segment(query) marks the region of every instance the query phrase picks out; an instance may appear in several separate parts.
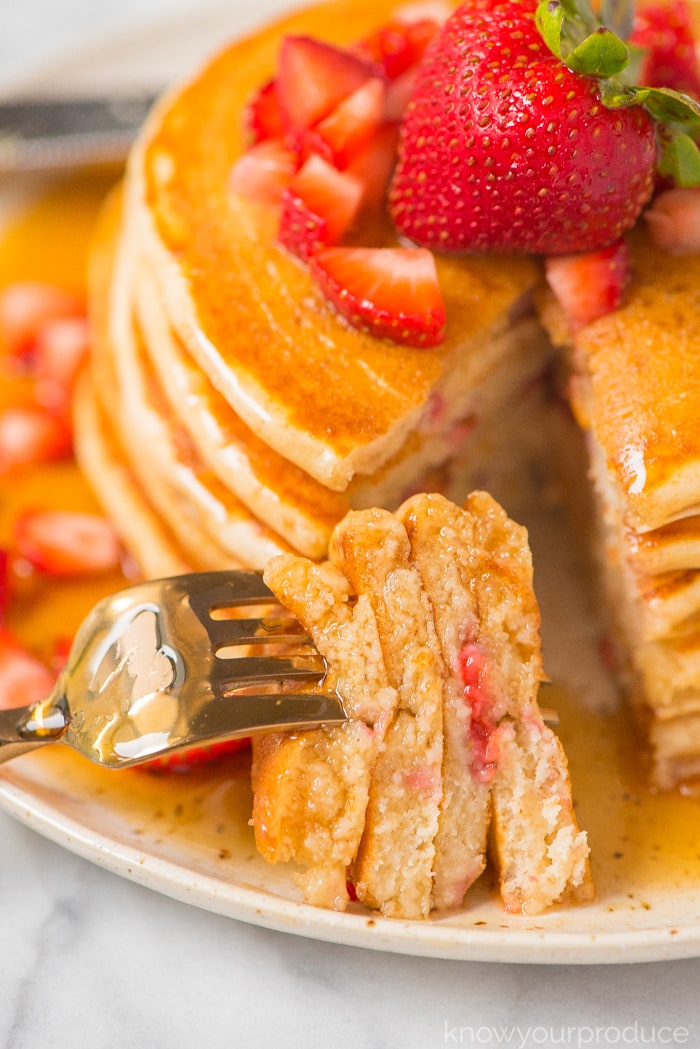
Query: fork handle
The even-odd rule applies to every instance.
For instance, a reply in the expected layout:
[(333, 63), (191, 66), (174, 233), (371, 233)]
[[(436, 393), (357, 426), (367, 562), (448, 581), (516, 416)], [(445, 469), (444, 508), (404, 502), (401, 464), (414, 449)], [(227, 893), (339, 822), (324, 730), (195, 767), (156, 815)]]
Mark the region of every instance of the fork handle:
[(0, 764), (26, 753), (40, 748), (59, 739), (67, 727), (69, 720), (67, 709), (63, 703), (56, 703), (52, 698), (25, 707), (0, 710)]

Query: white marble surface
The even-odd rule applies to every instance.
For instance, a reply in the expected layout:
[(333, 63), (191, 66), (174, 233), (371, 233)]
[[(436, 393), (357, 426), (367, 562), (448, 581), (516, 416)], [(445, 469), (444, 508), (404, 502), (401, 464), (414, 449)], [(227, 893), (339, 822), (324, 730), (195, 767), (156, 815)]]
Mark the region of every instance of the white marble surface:
[[(56, 846), (0, 812), (0, 1049), (173, 1049), (282, 1046), (286, 1049), (314, 1049), (331, 1045), (356, 1049), (434, 1049), (446, 1045), (576, 1046), (603, 1045), (700, 1046), (700, 960), (629, 966), (564, 967), (497, 965), (417, 959), (319, 943), (234, 922), (176, 902), (110, 874)], [(121, 0), (118, 6), (91, 0), (0, 0), (0, 82), (7, 82), (37, 61), (53, 61), (68, 46), (93, 42), (128, 26), (197, 10), (197, 0)], [(230, 0), (229, 9), (251, 22), (262, 7)]]

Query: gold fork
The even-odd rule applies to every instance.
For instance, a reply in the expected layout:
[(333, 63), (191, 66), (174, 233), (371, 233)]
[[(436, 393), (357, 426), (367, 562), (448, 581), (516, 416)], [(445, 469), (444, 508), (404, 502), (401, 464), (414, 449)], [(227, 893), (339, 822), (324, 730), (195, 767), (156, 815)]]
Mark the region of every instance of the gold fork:
[[(0, 711), (0, 763), (53, 742), (65, 743), (101, 766), (120, 769), (193, 745), (248, 736), (269, 731), (309, 728), (345, 721), (347, 716), (338, 695), (291, 691), (293, 682), (321, 683), (327, 667), (296, 619), (280, 607), (259, 573), (228, 571), (192, 574), (145, 582), (114, 594), (98, 603), (82, 624), (52, 694), (36, 705)], [(252, 618), (235, 618), (239, 610), (258, 606), (262, 614)]]

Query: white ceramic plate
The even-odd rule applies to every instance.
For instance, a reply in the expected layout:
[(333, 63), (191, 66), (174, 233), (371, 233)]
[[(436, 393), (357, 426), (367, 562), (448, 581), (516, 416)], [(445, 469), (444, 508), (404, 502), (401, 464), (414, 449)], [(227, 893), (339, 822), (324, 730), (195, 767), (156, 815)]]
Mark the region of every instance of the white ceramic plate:
[[(0, 768), (0, 805), (8, 812), (61, 845), (110, 870), (180, 900), (234, 918), (319, 939), (382, 950), (444, 958), (533, 963), (602, 963), (659, 960), (700, 955), (700, 866), (691, 828), (700, 826), (700, 804), (696, 798), (653, 799), (631, 781), (625, 767), (624, 722), (572, 709), (563, 690), (552, 697), (563, 713), (561, 733), (570, 758), (581, 818), (591, 837), (598, 899), (590, 906), (557, 910), (536, 918), (507, 916), (487, 882), (473, 890), (463, 912), (417, 924), (382, 920), (358, 908), (342, 915), (303, 905), (285, 868), (269, 868), (256, 854), (248, 821), (250, 807), (245, 760), (235, 760), (227, 771), (209, 770), (187, 776), (151, 777), (141, 772), (105, 773), (56, 748), (17, 760)], [(254, 17), (230, 4), (205, 5), (191, 18), (147, 28), (45, 67), (40, 75), (28, 71), (20, 86), (78, 88), (160, 83), (193, 67), (200, 58), (229, 35), (252, 24)], [(590, 707), (605, 705), (605, 682), (596, 672), (590, 621), (580, 613), (582, 598), (575, 585), (561, 588), (560, 577), (575, 578), (566, 546), (534, 526), (540, 595), (545, 607), (545, 649), (551, 675)], [(281, 0), (255, 5), (255, 20), (288, 5)], [(0, 209), (8, 207), (17, 187), (5, 184), (0, 189)], [(561, 636), (554, 627), (567, 624)]]

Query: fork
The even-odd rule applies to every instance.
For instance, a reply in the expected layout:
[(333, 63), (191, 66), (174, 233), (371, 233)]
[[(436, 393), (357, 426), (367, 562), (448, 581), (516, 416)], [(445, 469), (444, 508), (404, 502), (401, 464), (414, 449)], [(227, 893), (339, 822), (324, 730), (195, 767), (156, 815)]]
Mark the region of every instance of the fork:
[[(112, 769), (132, 766), (185, 747), (279, 730), (307, 729), (345, 721), (347, 716), (338, 695), (287, 691), (294, 683), (321, 684), (328, 667), (295, 618), (279, 607), (276, 599), (257, 572), (225, 571), (183, 575), (141, 583), (111, 595), (97, 604), (80, 626), (66, 664), (50, 696), (30, 706), (0, 711), (0, 763), (56, 741), (68, 745), (95, 763)], [(263, 614), (254, 618), (230, 617), (256, 605)]]
[(59, 171), (99, 164), (123, 162), (133, 140), (155, 100), (156, 93), (144, 91), (136, 94), (95, 97), (36, 97), (0, 99), (0, 174), (34, 171)]

